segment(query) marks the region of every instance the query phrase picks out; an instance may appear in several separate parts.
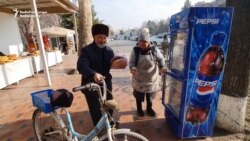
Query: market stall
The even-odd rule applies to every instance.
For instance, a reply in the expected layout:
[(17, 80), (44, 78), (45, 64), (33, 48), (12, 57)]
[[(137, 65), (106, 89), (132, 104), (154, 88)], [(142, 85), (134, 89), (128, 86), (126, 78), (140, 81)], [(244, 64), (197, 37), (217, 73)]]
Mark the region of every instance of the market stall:
[[(43, 37), (47, 37), (46, 36), (50, 38), (50, 39), (55, 38), (57, 42), (55, 43), (57, 43), (56, 47), (51, 45), (51, 47), (52, 49), (57, 48), (59, 49), (59, 37), (64, 37), (66, 40), (66, 52), (64, 53), (69, 54), (71, 54), (76, 51), (75, 50), (74, 45), (75, 47), (74, 37), (75, 31), (70, 29), (67, 29), (62, 27), (52, 26), (53, 27), (45, 28), (41, 29), (41, 34), (42, 32)], [(36, 32), (32, 33), (35, 34), (35, 33)]]
[[(0, 27), (0, 51), (4, 54), (8, 55), (9, 54), (15, 54), (18, 56), (23, 56), (23, 49), (24, 47), (21, 38), (16, 18), (19, 17), (34, 17), (37, 41), (39, 48), (39, 53), (40, 53), (39, 57), (34, 56), (28, 57), (25, 59), (16, 60), (12, 62), (3, 62), (0, 66), (0, 89), (6, 86), (19, 81), (19, 80), (34, 74), (32, 62), (34, 62), (33, 59), (38, 61), (34, 61), (40, 63), (35, 64), (34, 71), (38, 71), (43, 68), (45, 74), (48, 86), (51, 86), (50, 73), (49, 75), (48, 64), (53, 65), (57, 63), (62, 61), (62, 57), (60, 53), (56, 51), (54, 52), (45, 52), (45, 47), (49, 44), (44, 44), (40, 26), (39, 17), (38, 11), (46, 14), (51, 13), (76, 13), (78, 10), (78, 0), (70, 1), (72, 0), (59, 0), (61, 1), (55, 0), (46, 1), (40, 0), (32, 0), (12, 1), (0, 0), (0, 20), (1, 18)], [(37, 47), (33, 46), (32, 50), (36, 51)], [(46, 60), (52, 58), (52, 62)], [(36, 67), (41, 66), (43, 67)]]
[(4, 63), (5, 64), (0, 64), (0, 89), (5, 87), (14, 83), (19, 83), (17, 82), (23, 79), (34, 75), (33, 66), (32, 67), (31, 57), (25, 57), (23, 58), (19, 58), (19, 59)]
[[(62, 57), (62, 55), (60, 51), (52, 51), (50, 52), (46, 52), (45, 55), (46, 53), (46, 58), (48, 66), (49, 67), (63, 62)], [(32, 61), (34, 72), (37, 73), (42, 70), (43, 70), (42, 61), (40, 56), (39, 55), (36, 55), (32, 56)]]

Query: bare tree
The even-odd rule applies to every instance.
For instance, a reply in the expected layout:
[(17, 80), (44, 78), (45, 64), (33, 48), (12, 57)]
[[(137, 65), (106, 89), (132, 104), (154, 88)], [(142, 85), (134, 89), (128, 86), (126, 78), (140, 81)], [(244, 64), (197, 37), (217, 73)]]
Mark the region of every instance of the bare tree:
[[(20, 31), (21, 37), (25, 47), (26, 50), (27, 48), (27, 41), (28, 43), (27, 39), (28, 35), (33, 33), (35, 31), (34, 24), (34, 19), (32, 18), (22, 17), (18, 17), (18, 23)], [(52, 25), (58, 26), (59, 24), (59, 20), (57, 14), (48, 14), (44, 15), (39, 15), (41, 16), (40, 19), (41, 28), (44, 28), (54, 26)]]
[(92, 20), (92, 7), (91, 0), (79, 0), (79, 16), (80, 20), (79, 31), (79, 44), (78, 55), (80, 55), (80, 51), (83, 47), (92, 42), (93, 39), (91, 34)]
[(27, 40), (27, 36), (33, 32), (34, 30), (34, 23), (33, 18), (18, 18), (17, 21), (18, 19), (18, 23), (21, 36), (24, 46), (25, 47), (24, 50), (27, 50), (27, 45), (28, 41)]
[(222, 93), (230, 96), (234, 96), (245, 97), (248, 95), (248, 91), (250, 74), (250, 34), (250, 25), (249, 27), (250, 20), (250, 16), (248, 15), (250, 12), (250, 1), (248, 0), (239, 0), (241, 1), (233, 0), (227, 0), (226, 6), (234, 6), (234, 13), (232, 27), (230, 40), (229, 44), (229, 48), (226, 66), (225, 69), (223, 84), (222, 89)]
[(184, 10), (190, 7), (191, 7), (191, 3), (190, 0), (186, 0), (184, 4), (184, 5), (181, 10), (183, 11)]

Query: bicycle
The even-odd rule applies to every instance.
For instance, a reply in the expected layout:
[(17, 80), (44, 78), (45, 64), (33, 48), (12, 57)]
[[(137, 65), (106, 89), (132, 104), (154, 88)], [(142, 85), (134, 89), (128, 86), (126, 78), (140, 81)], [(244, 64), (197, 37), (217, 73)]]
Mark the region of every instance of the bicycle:
[[(135, 132), (133, 132), (129, 129), (117, 129), (109, 123), (113, 122), (113, 118), (108, 114), (108, 109), (112, 108), (116, 108), (117, 104), (112, 100), (106, 100), (106, 90), (107, 90), (105, 81), (102, 81), (102, 90), (101, 86), (95, 83), (91, 83), (81, 86), (73, 88), (73, 92), (86, 89), (98, 91), (100, 104), (101, 106), (102, 116), (96, 127), (86, 135), (83, 135), (75, 131), (72, 123), (71, 116), (67, 108), (56, 107), (49, 110), (45, 109), (37, 104), (35, 103), (44, 103), (42, 102), (36, 102), (34, 93), (32, 99), (33, 105), (38, 108), (34, 111), (32, 119), (33, 123), (33, 126), (36, 137), (39, 141), (50, 140), (48, 141), (54, 140), (79, 141), (77, 140), (86, 141), (102, 141), (106, 140), (111, 141), (149, 141), (145, 137)], [(66, 121), (69, 123), (67, 127), (62, 117), (58, 111), (60, 109), (66, 113)], [(99, 138), (97, 135), (106, 127), (106, 133)], [(52, 91), (48, 92), (48, 96), (52, 96)], [(44, 124), (43, 122), (48, 120), (50, 119), (52, 120)], [(43, 91), (39, 94), (46, 92)], [(50, 106), (49, 104), (44, 106)], [(103, 94), (102, 92), (103, 89)], [(41, 128), (44, 127), (46, 128)]]

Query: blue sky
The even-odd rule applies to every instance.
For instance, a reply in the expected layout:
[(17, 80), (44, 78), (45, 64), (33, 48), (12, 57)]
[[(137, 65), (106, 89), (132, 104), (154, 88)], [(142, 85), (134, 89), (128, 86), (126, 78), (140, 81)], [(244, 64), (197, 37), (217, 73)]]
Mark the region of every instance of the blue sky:
[[(94, 8), (97, 13), (97, 16), (101, 21), (102, 19), (104, 24), (108, 24), (110, 26), (114, 29), (126, 29), (130, 28), (139, 27), (141, 26), (143, 22), (150, 20), (156, 20), (158, 21), (162, 19), (166, 19), (172, 15), (180, 11), (184, 4), (185, 0), (92, 0), (92, 4), (94, 5)], [(209, 2), (213, 0), (190, 0), (192, 5), (193, 4), (197, 3), (196, 2), (202, 1)]]

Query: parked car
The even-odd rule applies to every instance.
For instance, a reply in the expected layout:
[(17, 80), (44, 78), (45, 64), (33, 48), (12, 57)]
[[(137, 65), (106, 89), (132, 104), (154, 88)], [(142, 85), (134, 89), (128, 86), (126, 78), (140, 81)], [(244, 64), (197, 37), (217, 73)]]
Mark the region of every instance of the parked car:
[(165, 35), (166, 37), (167, 35), (167, 39), (169, 43), (170, 41), (170, 33), (168, 32), (166, 33), (162, 33), (151, 37), (150, 40), (154, 45), (159, 46), (160, 46), (163, 41)]
[(107, 38), (107, 42), (110, 42), (114, 40), (113, 38)]
[(130, 40), (134, 41), (138, 41), (138, 36), (132, 36), (131, 35)]

